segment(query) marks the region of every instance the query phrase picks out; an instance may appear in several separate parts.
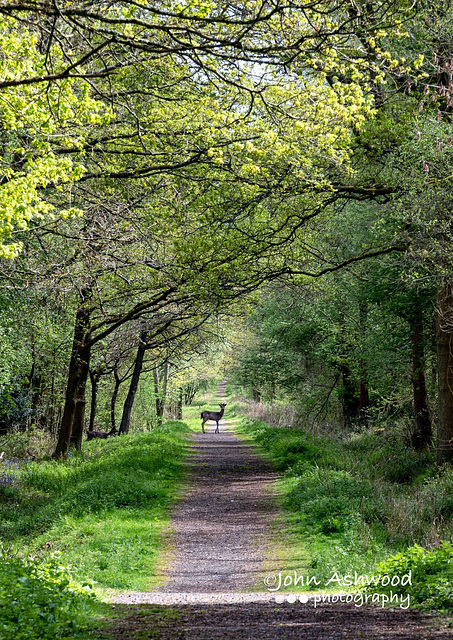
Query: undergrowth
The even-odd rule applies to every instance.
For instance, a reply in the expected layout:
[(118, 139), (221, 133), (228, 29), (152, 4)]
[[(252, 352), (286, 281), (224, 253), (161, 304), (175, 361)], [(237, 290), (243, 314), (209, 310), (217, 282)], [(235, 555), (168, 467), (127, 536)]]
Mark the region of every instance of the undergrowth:
[[(319, 436), (297, 428), (280, 428), (246, 418), (240, 429), (259, 444), (282, 475), (279, 485), (291, 532), (305, 552), (305, 572), (317, 577), (321, 590), (336, 572), (340, 576), (357, 573), (371, 575), (391, 555), (409, 553), (413, 563), (415, 555), (408, 550), (417, 546), (416, 562), (437, 567), (437, 577), (431, 578), (428, 600), (432, 606), (436, 603), (434, 583), (443, 594), (438, 606), (450, 602), (445, 594), (450, 587), (441, 579), (439, 567), (453, 562), (452, 548), (442, 546), (442, 540), (451, 540), (453, 531), (453, 470), (449, 467), (436, 469), (432, 453), (418, 453), (403, 444), (399, 434), (368, 431), (352, 434), (343, 438)], [(423, 602), (422, 572), (418, 572), (416, 579), (420, 587), (417, 598), (412, 594), (414, 604)]]
[(51, 558), (44, 563), (12, 557), (0, 549), (0, 560), (2, 564), (2, 570), (0, 574), (0, 637), (4, 640), (41, 640), (91, 638), (94, 631), (98, 626), (96, 617), (102, 612), (102, 605), (95, 600), (94, 593), (90, 584), (76, 582), (67, 568), (61, 566), (55, 557)]
[[(453, 547), (449, 542), (443, 541), (439, 547), (429, 551), (417, 545), (413, 545), (405, 551), (395, 554), (376, 566), (376, 574), (389, 576), (391, 582), (386, 586), (379, 585), (381, 592), (391, 595), (393, 577), (397, 583), (403, 575), (409, 576), (409, 581), (405, 584), (404, 589), (397, 588), (409, 596), (410, 603), (422, 609), (450, 612), (453, 610)], [(372, 590), (368, 587), (368, 591)]]

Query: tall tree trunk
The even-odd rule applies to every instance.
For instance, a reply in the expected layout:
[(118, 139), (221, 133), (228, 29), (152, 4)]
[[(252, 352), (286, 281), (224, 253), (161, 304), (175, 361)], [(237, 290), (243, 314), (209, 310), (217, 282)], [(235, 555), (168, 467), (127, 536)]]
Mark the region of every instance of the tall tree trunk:
[(115, 380), (115, 384), (111, 399), (110, 407), (111, 425), (112, 430), (116, 430), (116, 422), (115, 415), (116, 401), (118, 394), (121, 381), (118, 375), (116, 368), (113, 370)]
[(259, 390), (255, 387), (253, 387), (252, 390), (252, 400), (258, 403), (261, 401), (261, 394)]
[(437, 294), (436, 325), (436, 334), (438, 369), (438, 417), (437, 440), (437, 460), (439, 465), (453, 460), (453, 300), (451, 284), (445, 277)]
[(99, 377), (98, 373), (91, 370), (89, 372), (91, 384), (91, 398), (90, 413), (89, 426), (88, 430), (93, 432), (94, 428), (95, 419), (97, 408), (97, 396)]
[(410, 320), (411, 332), (412, 358), (412, 378), (414, 407), (415, 429), (412, 439), (413, 446), (418, 450), (422, 450), (431, 444), (432, 440), (432, 427), (429, 408), (428, 397), (424, 365), (423, 324), (423, 318), (421, 313), (417, 312)]
[(147, 332), (144, 328), (140, 331), (139, 343), (134, 368), (128, 393), (124, 404), (122, 418), (119, 431), (119, 434), (127, 434), (129, 430), (131, 413), (143, 364), (144, 355), (146, 350)]
[(70, 442), (70, 444), (73, 444), (79, 452), (82, 446), (82, 442), (85, 425), (86, 395), (86, 389), (89, 373), (89, 366), (91, 351), (88, 347), (83, 350), (82, 356), (80, 376), (80, 382), (78, 389)]
[(163, 368), (163, 380), (161, 400), (161, 412), (160, 417), (164, 416), (165, 409), (167, 397), (168, 384), (169, 376), (170, 364), (166, 361)]
[(156, 415), (159, 417), (161, 414), (161, 405), (160, 388), (159, 375), (159, 371), (156, 365), (153, 370), (154, 387), (155, 401)]
[[(83, 416), (85, 386), (88, 373), (90, 349), (87, 345), (90, 335), (90, 312), (83, 304), (76, 312), (73, 343), (65, 395), (65, 402), (59, 430), (58, 440), (54, 454), (55, 458), (65, 457), (68, 453), (76, 417), (79, 421)], [(76, 428), (77, 434), (75, 438), (76, 444), (82, 439), (78, 432), (82, 433), (83, 425), (77, 424)], [(85, 292), (84, 298), (89, 297), (89, 292)], [(78, 406), (77, 417), (75, 411)]]
[(176, 418), (178, 420), (183, 420), (183, 388), (179, 386), (177, 403)]

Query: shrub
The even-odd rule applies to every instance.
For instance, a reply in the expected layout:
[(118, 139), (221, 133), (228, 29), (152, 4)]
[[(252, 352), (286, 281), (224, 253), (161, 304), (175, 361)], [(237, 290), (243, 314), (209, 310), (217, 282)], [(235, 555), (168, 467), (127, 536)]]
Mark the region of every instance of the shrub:
[(59, 565), (56, 558), (52, 558), (48, 562), (41, 564), (36, 561), (10, 557), (0, 549), (0, 560), (2, 564), (2, 571), (0, 575), (0, 636), (5, 640), (43, 640), (59, 638), (77, 637), (88, 630), (84, 624), (88, 608), (88, 604), (94, 597), (91, 585), (76, 583), (67, 568)]
[(50, 454), (55, 444), (50, 433), (44, 431), (35, 425), (31, 425), (28, 429), (22, 430), (12, 429), (5, 435), (1, 436), (0, 443), (0, 452), (4, 452), (4, 459), (16, 459), (25, 460), (30, 458), (34, 458), (38, 459)]
[[(379, 586), (379, 590), (383, 593), (388, 593), (392, 590), (410, 596), (411, 605), (424, 609), (449, 610), (453, 609), (453, 547), (449, 542), (443, 541), (440, 548), (429, 551), (417, 545), (412, 546), (405, 551), (394, 555), (383, 562), (376, 564), (375, 575), (387, 575), (391, 578), (395, 576), (400, 577), (411, 572), (411, 583), (404, 586), (392, 587)], [(367, 590), (376, 590), (376, 587), (369, 586)]]
[(316, 467), (293, 479), (293, 487), (287, 495), (287, 504), (292, 510), (296, 510), (305, 515), (306, 519), (311, 525), (320, 527), (322, 532), (326, 534), (342, 530), (351, 516), (360, 513), (364, 521), (371, 522), (383, 518), (383, 507), (375, 497), (370, 484), (352, 476), (348, 472)]

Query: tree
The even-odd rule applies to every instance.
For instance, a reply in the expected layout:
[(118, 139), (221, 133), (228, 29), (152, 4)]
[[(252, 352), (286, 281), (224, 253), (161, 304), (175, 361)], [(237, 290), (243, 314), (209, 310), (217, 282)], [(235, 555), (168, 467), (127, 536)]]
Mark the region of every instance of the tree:
[[(39, 76), (25, 70), (0, 84), (2, 90), (55, 86), (61, 81), (86, 83), (105, 120), (79, 140), (62, 141), (51, 153), (85, 167), (71, 196), (86, 218), (66, 223), (63, 219), (32, 230), (53, 251), (67, 245), (69, 258), (50, 270), (70, 286), (75, 324), (64, 411), (56, 455), (65, 455), (71, 440), (79, 447), (82, 436), (86, 381), (92, 350), (125, 323), (147, 316), (157, 338), (182, 317), (207, 316), (292, 268), (293, 258), (307, 247), (300, 240), (309, 224), (341, 199), (386, 196), (388, 187), (349, 183), (351, 133), (358, 130), (373, 109), (367, 92), (378, 71), (395, 62), (382, 55), (349, 55), (362, 39), (373, 50), (370, 37), (396, 18), (387, 5), (368, 3), (363, 7), (340, 1), (326, 15), (324, 2), (292, 7), (225, 3), (220, 9), (203, 3), (189, 9), (136, 6), (128, 2), (88, 6), (75, 0), (60, 7), (31, 0), (26, 6), (21, 3), (0, 5), (0, 13), (15, 21), (27, 18), (46, 71)], [(65, 196), (49, 184), (44, 197), (56, 208), (65, 208)]]
[(60, 157), (54, 147), (71, 145), (79, 148), (83, 146), (92, 127), (108, 119), (108, 109), (100, 102), (91, 97), (89, 84), (79, 78), (64, 76), (52, 83), (15, 83), (17, 77), (32, 75), (39, 77), (45, 75), (49, 56), (59, 58), (53, 44), (45, 54), (39, 52), (38, 35), (35, 30), (0, 13), (0, 47), (4, 54), (0, 59), (1, 116), (2, 173), (0, 203), (0, 257), (12, 258), (16, 256), (22, 247), (16, 235), (18, 231), (26, 229), (32, 220), (42, 221), (52, 216), (70, 217), (81, 214), (67, 198), (64, 206), (57, 209), (46, 199), (43, 190), (50, 186), (59, 190), (66, 189), (70, 194), (70, 185), (84, 173), (83, 163), (72, 160), (70, 156)]

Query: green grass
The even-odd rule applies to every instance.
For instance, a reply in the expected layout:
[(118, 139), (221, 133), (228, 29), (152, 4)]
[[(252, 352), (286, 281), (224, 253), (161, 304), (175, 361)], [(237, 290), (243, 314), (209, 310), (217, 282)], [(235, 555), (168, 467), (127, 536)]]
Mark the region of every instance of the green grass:
[(24, 557), (31, 554), (38, 559), (46, 559), (50, 552), (59, 551), (61, 564), (70, 566), (76, 578), (94, 580), (100, 588), (145, 590), (151, 588), (169, 518), (169, 508), (175, 500), (183, 482), (183, 462), (187, 447), (185, 438), (189, 428), (182, 422), (168, 422), (150, 433), (131, 435), (85, 443), (83, 455), (74, 455), (65, 462), (49, 461), (34, 462), (9, 471), (15, 478), (11, 484), (0, 487), (0, 534), (5, 546), (20, 550)]
[(335, 573), (344, 576), (355, 572), (371, 575), (376, 564), (396, 552), (402, 552), (415, 542), (429, 548), (437, 547), (442, 539), (451, 539), (453, 512), (453, 471), (449, 468), (436, 472), (432, 453), (419, 454), (405, 447), (395, 432), (385, 434), (370, 431), (351, 435), (341, 440), (311, 434), (299, 428), (277, 428), (255, 420), (245, 419), (239, 429), (242, 436), (255, 441), (283, 477), (277, 482), (286, 520), (276, 539), (281, 541), (283, 566), (316, 576), (321, 583), (317, 588), (322, 588)]

